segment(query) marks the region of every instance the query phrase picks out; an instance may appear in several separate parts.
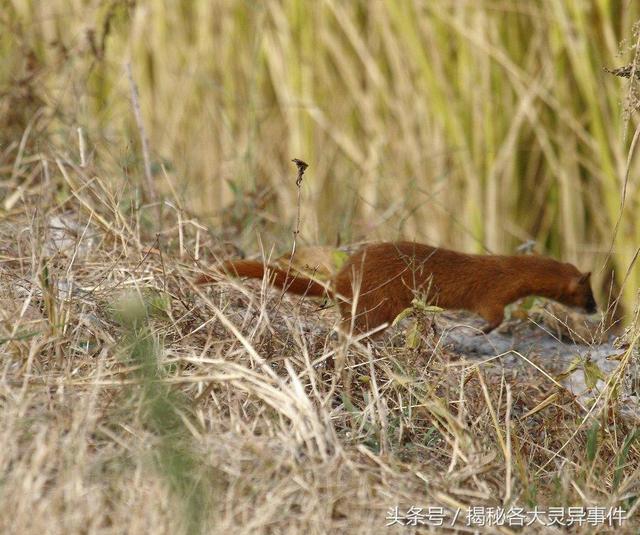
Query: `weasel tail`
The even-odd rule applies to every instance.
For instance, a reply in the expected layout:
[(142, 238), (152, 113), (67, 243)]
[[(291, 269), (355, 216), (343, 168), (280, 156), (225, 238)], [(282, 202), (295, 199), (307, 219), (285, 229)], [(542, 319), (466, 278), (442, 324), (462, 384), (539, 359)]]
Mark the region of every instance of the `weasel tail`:
[[(266, 271), (269, 282), (275, 286), (284, 290), (289, 293), (314, 297), (322, 297), (326, 295), (332, 296), (332, 292), (328, 288), (317, 282), (298, 273), (292, 269), (289, 273), (285, 270), (256, 261), (248, 260), (238, 260), (223, 263), (219, 268), (220, 271), (234, 277), (239, 277), (261, 279), (264, 277)], [(206, 275), (202, 275), (196, 280), (196, 284), (206, 284), (220, 280), (214, 276)]]

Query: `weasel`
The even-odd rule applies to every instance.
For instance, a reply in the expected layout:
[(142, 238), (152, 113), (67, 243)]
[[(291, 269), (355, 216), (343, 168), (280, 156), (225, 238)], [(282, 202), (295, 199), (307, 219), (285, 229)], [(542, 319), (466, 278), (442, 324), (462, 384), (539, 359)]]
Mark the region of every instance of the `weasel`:
[[(594, 313), (597, 309), (590, 283), (590, 273), (581, 273), (574, 265), (538, 255), (517, 255), (513, 256), (468, 254), (411, 242), (384, 242), (367, 245), (349, 257), (328, 287), (298, 273), (264, 265), (256, 261), (230, 261), (222, 265), (222, 271), (238, 277), (263, 278), (266, 269), (272, 284), (291, 293), (318, 297), (327, 295), (337, 300), (344, 330), (364, 333), (386, 324), (390, 325), (399, 313), (409, 306), (416, 295), (422, 295), (427, 303), (446, 309), (463, 309), (479, 314), (488, 322), (483, 332), (488, 333), (500, 325), (504, 317), (504, 307), (520, 298), (533, 295), (549, 298), (569, 306), (582, 309), (588, 313)], [(208, 275), (203, 275), (196, 282), (202, 284), (216, 280)]]

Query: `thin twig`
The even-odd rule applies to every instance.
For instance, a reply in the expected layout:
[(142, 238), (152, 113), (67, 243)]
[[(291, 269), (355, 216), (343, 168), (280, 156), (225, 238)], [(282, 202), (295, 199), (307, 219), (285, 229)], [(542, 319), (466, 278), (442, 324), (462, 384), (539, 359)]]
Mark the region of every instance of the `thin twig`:
[(285, 284), (283, 287), (280, 299), (282, 299), (287, 289), (286, 281), (288, 281), (294, 256), (296, 251), (297, 239), (300, 231), (301, 213), (301, 188), (303, 176), (309, 164), (299, 159), (295, 158), (291, 161), (296, 164), (297, 168), (296, 186), (297, 188), (297, 207), (295, 228), (293, 232), (293, 240), (291, 253), (287, 267), (285, 279)]
[[(623, 216), (626, 200), (631, 164), (640, 133), (640, 126), (635, 131), (628, 153), (620, 203), (619, 214), (615, 224), (608, 253), (605, 258), (601, 272), (604, 270), (608, 261), (612, 255), (620, 224)], [(638, 65), (640, 61), (640, 34), (638, 34), (634, 48), (634, 57), (631, 64), (623, 68), (611, 70), (606, 68), (605, 71), (615, 75), (629, 78), (629, 88), (626, 101), (631, 102), (634, 83), (637, 83)], [(624, 121), (623, 138), (623, 143), (626, 142), (627, 130), (630, 117), (628, 115)]]

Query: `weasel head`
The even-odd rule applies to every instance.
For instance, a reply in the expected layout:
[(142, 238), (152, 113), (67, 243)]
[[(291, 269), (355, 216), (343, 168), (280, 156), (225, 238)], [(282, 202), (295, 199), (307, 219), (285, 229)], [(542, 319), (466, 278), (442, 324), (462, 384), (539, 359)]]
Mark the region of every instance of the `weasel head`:
[(583, 309), (589, 314), (593, 314), (597, 311), (597, 307), (591, 287), (590, 279), (591, 273), (583, 273), (577, 272), (577, 274), (571, 277), (564, 299), (565, 304)]

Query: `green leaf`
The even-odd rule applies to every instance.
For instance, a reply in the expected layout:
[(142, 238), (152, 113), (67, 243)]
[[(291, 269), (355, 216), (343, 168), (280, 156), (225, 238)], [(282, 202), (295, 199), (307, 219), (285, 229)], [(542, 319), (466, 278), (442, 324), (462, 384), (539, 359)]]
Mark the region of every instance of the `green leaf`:
[(590, 390), (596, 387), (598, 380), (606, 381), (606, 376), (594, 361), (587, 359), (583, 364), (584, 376), (586, 385)]
[(412, 307), (415, 309), (425, 313), (441, 313), (444, 309), (437, 306), (432, 305), (428, 305), (424, 299), (418, 298), (414, 298), (412, 301)]
[(419, 323), (418, 321), (414, 321), (407, 331), (405, 337), (405, 344), (407, 348), (412, 349), (416, 349), (420, 346), (421, 340)]
[(227, 179), (226, 182), (229, 187), (234, 195), (236, 196), (239, 194), (240, 190), (240, 186), (230, 179)]
[(630, 447), (640, 434), (639, 430), (635, 429), (626, 436), (622, 447), (616, 459), (616, 467), (612, 486), (614, 491), (616, 490), (622, 478), (623, 472)]
[(335, 250), (332, 252), (331, 259), (332, 263), (336, 270), (336, 271), (340, 269), (344, 264), (349, 257), (349, 255), (347, 252), (339, 250)]
[(25, 340), (33, 337), (39, 334), (42, 331), (30, 331), (26, 332), (22, 331), (17, 333), (11, 337), (4, 337), (0, 338), (0, 345), (12, 341)]
[(557, 375), (556, 380), (560, 381), (566, 378), (576, 371), (583, 361), (582, 357), (576, 356), (571, 361), (568, 368), (564, 371)]
[(156, 316), (168, 316), (169, 311), (171, 307), (171, 300), (169, 295), (165, 293), (159, 292), (154, 292), (149, 295), (147, 301), (148, 306), (150, 314)]
[(405, 309), (396, 316), (392, 323), (392, 326), (395, 326), (401, 321), (407, 317), (412, 314), (414, 308), (410, 307)]
[(591, 463), (593, 462), (596, 456), (598, 444), (599, 425), (598, 421), (594, 421), (593, 425), (591, 427), (587, 432), (586, 456), (588, 461)]

